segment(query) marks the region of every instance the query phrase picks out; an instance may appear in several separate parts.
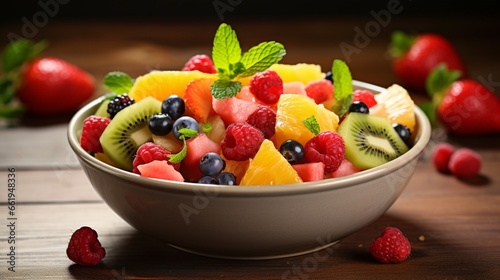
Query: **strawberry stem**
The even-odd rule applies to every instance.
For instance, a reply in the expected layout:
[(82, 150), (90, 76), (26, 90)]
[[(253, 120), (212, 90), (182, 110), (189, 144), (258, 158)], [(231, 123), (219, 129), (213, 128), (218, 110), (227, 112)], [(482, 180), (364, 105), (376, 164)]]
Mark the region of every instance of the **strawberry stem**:
[(389, 50), (391, 54), (394, 58), (398, 58), (405, 54), (410, 48), (414, 42), (416, 38), (416, 36), (415, 35), (411, 35), (401, 31), (394, 31), (391, 36), (391, 43), (389, 49)]

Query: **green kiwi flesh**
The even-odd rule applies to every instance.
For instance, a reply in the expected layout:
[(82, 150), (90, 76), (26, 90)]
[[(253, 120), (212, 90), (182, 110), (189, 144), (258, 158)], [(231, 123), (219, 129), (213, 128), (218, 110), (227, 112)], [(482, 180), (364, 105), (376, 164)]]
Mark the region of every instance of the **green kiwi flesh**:
[(152, 135), (148, 127), (149, 118), (154, 114), (161, 112), (161, 102), (152, 97), (147, 97), (129, 106), (118, 112), (103, 132), (100, 138), (100, 142), (104, 152), (116, 165), (116, 166), (125, 170), (132, 171), (133, 156), (136, 152), (139, 146), (146, 142), (151, 141)]
[(408, 147), (394, 129), (388, 119), (384, 117), (358, 113), (349, 113), (341, 123), (337, 130), (344, 140), (346, 148), (346, 157), (355, 167), (365, 170), (386, 163), (398, 157), (408, 151)]

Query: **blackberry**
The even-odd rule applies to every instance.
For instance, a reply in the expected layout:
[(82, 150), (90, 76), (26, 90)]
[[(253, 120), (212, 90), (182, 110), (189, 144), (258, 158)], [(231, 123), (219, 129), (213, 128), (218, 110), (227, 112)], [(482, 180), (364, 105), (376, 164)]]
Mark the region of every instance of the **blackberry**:
[(131, 98), (126, 94), (122, 94), (117, 96), (109, 102), (107, 112), (110, 116), (110, 119), (113, 119), (116, 114), (125, 108), (135, 103), (135, 99)]

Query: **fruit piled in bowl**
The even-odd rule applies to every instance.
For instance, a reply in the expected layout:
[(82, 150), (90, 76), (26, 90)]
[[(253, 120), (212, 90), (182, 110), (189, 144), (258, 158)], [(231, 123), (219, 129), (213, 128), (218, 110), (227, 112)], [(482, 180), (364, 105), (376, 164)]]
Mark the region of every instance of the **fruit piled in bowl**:
[(319, 65), (301, 63), (293, 65), (278, 63), (285, 54), (284, 46), (276, 42), (263, 42), (242, 55), (236, 35), (229, 25), (221, 24), (215, 36), (212, 57), (202, 54), (193, 56), (181, 70), (154, 71), (133, 79), (123, 72), (112, 72), (105, 77), (104, 82), (113, 93), (104, 96), (96, 112), (84, 120), (80, 143), (81, 147), (96, 158), (113, 166), (147, 177), (176, 181), (223, 185), (257, 186), (300, 183), (345, 176), (381, 165), (398, 157), (411, 148), (415, 127), (414, 103), (406, 90), (396, 83), (377, 95), (367, 90), (354, 90), (352, 77), (347, 65), (342, 60), (334, 60), (331, 71), (323, 71)]

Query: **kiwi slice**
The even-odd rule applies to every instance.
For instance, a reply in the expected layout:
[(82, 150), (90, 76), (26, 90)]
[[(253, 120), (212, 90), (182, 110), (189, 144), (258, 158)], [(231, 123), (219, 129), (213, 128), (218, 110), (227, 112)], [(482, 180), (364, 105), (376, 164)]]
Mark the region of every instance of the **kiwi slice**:
[(152, 135), (148, 127), (149, 118), (154, 114), (161, 112), (161, 102), (152, 97), (147, 97), (129, 106), (118, 112), (103, 132), (100, 138), (100, 142), (104, 152), (119, 168), (130, 171), (132, 170), (133, 157), (139, 146), (146, 142), (151, 141)]
[(390, 161), (398, 157), (408, 151), (408, 147), (393, 128), (389, 120), (384, 117), (352, 112), (348, 114), (339, 126), (337, 132), (343, 137), (346, 148), (346, 158), (356, 167), (362, 169), (366, 169), (374, 167)]

